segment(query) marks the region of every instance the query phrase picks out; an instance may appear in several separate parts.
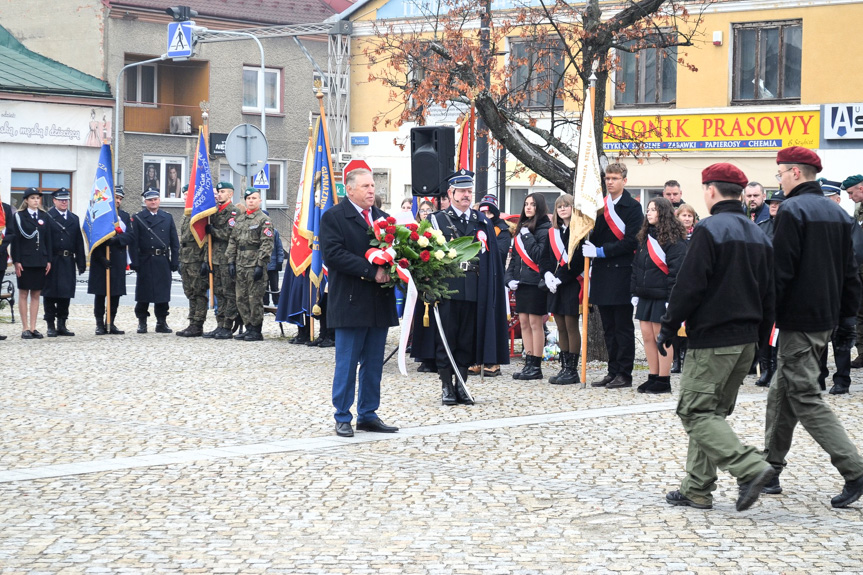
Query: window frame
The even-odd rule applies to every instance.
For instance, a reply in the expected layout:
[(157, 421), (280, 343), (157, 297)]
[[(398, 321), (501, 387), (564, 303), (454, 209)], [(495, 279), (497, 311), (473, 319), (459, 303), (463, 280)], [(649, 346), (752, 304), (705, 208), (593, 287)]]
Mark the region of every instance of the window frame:
[[(265, 92), (264, 96), (266, 100), (266, 74), (271, 73), (276, 73), (276, 108), (271, 108), (267, 107), (265, 111), (266, 115), (281, 115), (283, 112), (284, 99), (283, 95), (284, 89), (284, 79), (283, 68), (275, 68), (265, 67), (264, 71), (265, 75)], [(257, 100), (257, 89), (255, 93), (256, 106), (247, 106), (243, 101), (242, 108), (242, 113), (247, 114), (261, 114), (261, 109), (260, 104)], [(261, 70), (260, 66), (256, 66), (244, 65), (242, 69), (243, 77), (247, 71), (255, 72), (256, 82), (256, 87)], [(245, 91), (245, 81), (243, 78), (242, 83), (244, 93)]]
[[(270, 206), (286, 206), (286, 189), (287, 161), (278, 159), (268, 159), (267, 162), (270, 167), (270, 186), (266, 191), (266, 203), (268, 210)], [(277, 181), (277, 188), (275, 192), (275, 198), (270, 197), (271, 193), (274, 189), (273, 182), (274, 179)], [(273, 166), (278, 168), (279, 174), (274, 178)]]
[[(46, 204), (45, 200), (47, 194), (53, 192), (58, 187), (45, 187), (43, 184), (43, 174), (54, 174), (67, 175), (69, 178), (69, 185), (60, 187), (66, 187), (70, 192), (70, 200), (69, 204), (70, 208), (74, 205), (74, 172), (59, 170), (21, 169), (13, 169), (10, 173), (10, 183), (15, 174), (23, 174), (25, 173), (38, 175), (38, 186), (32, 186), (39, 190), (43, 195), (42, 207), (47, 211), (53, 206), (53, 202)], [(16, 186), (10, 185), (10, 202), (13, 212), (18, 210), (23, 200), (23, 192), (31, 186)], [(20, 196), (16, 202), (16, 195)], [(7, 221), (7, 226), (12, 225)]]
[[(784, 97), (786, 65), (785, 50), (785, 36), (784, 31), (788, 28), (799, 27), (801, 32), (801, 44), (800, 48), (802, 54), (802, 19), (791, 19), (787, 20), (769, 20), (754, 22), (732, 23), (732, 39), (733, 53), (731, 71), (731, 104), (735, 105), (796, 104), (801, 103), (801, 95), (794, 97)], [(759, 98), (757, 92), (760, 90), (756, 82), (753, 98), (740, 98), (740, 88), (742, 80), (740, 69), (743, 51), (740, 47), (741, 37), (740, 30), (756, 30), (754, 79), (759, 78), (759, 67), (761, 63), (761, 35), (763, 30), (770, 29), (775, 29), (779, 31), (778, 61), (777, 96), (772, 98)], [(802, 65), (799, 84), (798, 91), (802, 91)]]
[(177, 156), (157, 154), (144, 154), (142, 157), (142, 172), (141, 189), (145, 192), (146, 180), (146, 173), (148, 168), (148, 164), (159, 164), (158, 175), (160, 184), (159, 188), (161, 201), (171, 206), (184, 205), (185, 201), (181, 195), (171, 198), (166, 187), (166, 177), (169, 164), (175, 165), (177, 164), (181, 165), (181, 172), (179, 175), (180, 189), (188, 183), (189, 171), (189, 167), (188, 158), (184, 156)]
[[(137, 100), (133, 101), (128, 99), (128, 84), (124, 85), (124, 106), (135, 107), (157, 108), (159, 105), (158, 93), (159, 95), (158, 84), (158, 65), (154, 64), (143, 64), (126, 71), (126, 75), (133, 71), (136, 75), (136, 96)], [(141, 93), (142, 87), (141, 74), (144, 68), (153, 68), (153, 103), (141, 101)]]
[[(529, 60), (527, 67), (529, 71), (528, 76), (527, 88), (525, 88), (526, 98), (520, 105), (527, 110), (538, 111), (549, 110), (562, 111), (564, 106), (563, 81), (558, 89), (560, 93), (559, 98), (554, 89), (555, 81), (554, 77), (549, 87), (549, 92), (545, 94), (546, 103), (537, 103), (535, 100), (540, 93), (536, 90), (535, 85), (545, 80), (539, 76), (533, 76), (532, 72), (536, 67), (537, 52), (533, 49), (536, 43), (531, 38), (517, 37), (508, 38), (510, 46), (509, 54), (511, 70), (511, 78), (516, 79), (522, 65), (517, 64), (513, 61), (525, 57)], [(561, 68), (558, 78), (564, 78), (566, 71), (566, 61), (563, 51), (563, 46), (559, 39), (553, 38), (549, 40), (558, 45), (561, 56), (559, 64)], [(556, 74), (555, 68), (549, 62), (545, 69), (551, 74)], [(515, 54), (517, 48), (525, 46), (525, 54), (517, 56)], [(521, 85), (510, 87), (515, 90), (522, 90)], [(551, 53), (544, 56), (551, 59)]]
[[(663, 48), (655, 47), (645, 48), (632, 53), (624, 50), (617, 50), (620, 66), (615, 72), (614, 104), (615, 108), (675, 108), (677, 92), (677, 45)], [(623, 96), (626, 92), (617, 89), (617, 81), (621, 79), (625, 58), (634, 58), (636, 78), (635, 84), (636, 94), (634, 103), (622, 102)], [(644, 102), (644, 96), (646, 89), (646, 81), (649, 76), (646, 72), (647, 59), (645, 53), (651, 50), (655, 52), (656, 68), (657, 72), (654, 76), (656, 84), (654, 87), (656, 102)], [(662, 95), (664, 65), (658, 65), (663, 62), (670, 58), (674, 66), (674, 97), (668, 101), (661, 101)], [(673, 34), (674, 30), (663, 30), (661, 34)], [(666, 55), (670, 50), (675, 53)]]

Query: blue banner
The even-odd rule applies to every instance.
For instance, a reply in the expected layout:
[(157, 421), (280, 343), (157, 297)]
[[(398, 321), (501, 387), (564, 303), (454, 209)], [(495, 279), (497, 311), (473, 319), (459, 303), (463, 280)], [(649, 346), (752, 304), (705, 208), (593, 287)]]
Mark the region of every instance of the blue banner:
[(94, 249), (112, 237), (117, 233), (118, 221), (114, 192), (112, 170), (111, 147), (107, 144), (103, 144), (101, 149), (89, 205), (83, 224), (83, 232), (89, 248), (89, 254), (92, 255)]
[(210, 215), (216, 213), (217, 205), (208, 157), (208, 152), (204, 137), (203, 130), (199, 130), (199, 135), (195, 165), (193, 169), (188, 194), (192, 194), (192, 205), (190, 217), (190, 227), (193, 235), (199, 247), (203, 246), (206, 226)]
[(314, 202), (309, 211), (309, 229), (313, 232), (312, 247), (312, 258), (309, 273), (310, 280), (316, 288), (320, 288), (325, 272), (322, 254), (321, 254), (319, 237), (321, 217), (325, 211), (334, 205), (335, 186), (332, 177), (331, 159), (325, 136), (325, 121), (322, 121), (315, 147), (312, 182), (307, 183), (313, 186), (314, 196)]

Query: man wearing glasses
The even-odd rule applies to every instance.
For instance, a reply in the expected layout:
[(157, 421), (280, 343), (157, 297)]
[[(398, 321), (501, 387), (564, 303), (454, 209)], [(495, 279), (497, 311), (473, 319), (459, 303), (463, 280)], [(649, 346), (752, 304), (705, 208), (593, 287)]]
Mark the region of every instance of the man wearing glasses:
[(52, 240), (51, 269), (46, 279), (46, 286), (42, 293), (44, 300), (44, 318), (47, 324), (47, 337), (76, 335), (67, 328), (70, 300), (74, 297), (76, 288), (76, 267), (79, 275), (86, 271), (86, 256), (79, 218), (69, 210), (70, 192), (64, 186), (53, 192), (53, 201), (54, 207), (49, 210), (47, 219), (51, 228)]

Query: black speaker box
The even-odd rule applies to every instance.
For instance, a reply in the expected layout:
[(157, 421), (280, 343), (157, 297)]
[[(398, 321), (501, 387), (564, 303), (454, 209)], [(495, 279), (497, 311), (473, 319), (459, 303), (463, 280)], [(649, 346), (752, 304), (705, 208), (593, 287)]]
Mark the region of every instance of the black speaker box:
[(445, 194), (448, 188), (446, 179), (454, 172), (455, 150), (455, 129), (451, 127), (432, 127), (413, 127), (410, 132), (411, 146), (411, 173), (412, 195), (417, 196), (432, 196)]

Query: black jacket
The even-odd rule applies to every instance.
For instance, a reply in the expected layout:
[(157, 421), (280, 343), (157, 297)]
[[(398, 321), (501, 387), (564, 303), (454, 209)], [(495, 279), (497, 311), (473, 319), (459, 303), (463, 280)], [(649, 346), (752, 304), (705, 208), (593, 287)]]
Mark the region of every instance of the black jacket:
[[(559, 265), (551, 248), (551, 231), (549, 230), (548, 237), (540, 263), (540, 273), (543, 278), (546, 272), (550, 272), (563, 283), (558, 287), (558, 292), (566, 286), (574, 287), (577, 291), (579, 287), (577, 280), (584, 270), (584, 257), (581, 249), (582, 243), (578, 244), (575, 249), (575, 253), (569, 256), (568, 265)], [(562, 239), (564, 244), (568, 250), (570, 232), (570, 228), (566, 228), (562, 234)]]
[(630, 288), (631, 294), (640, 298), (668, 301), (672, 290), (676, 282), (679, 270), (687, 251), (687, 241), (682, 239), (667, 245), (661, 246), (666, 256), (667, 274), (654, 263), (650, 256), (646, 241), (640, 245), (633, 261)]
[[(23, 267), (44, 268), (51, 262), (52, 242), (51, 227), (47, 220), (47, 213), (40, 209), (38, 213), (38, 220), (34, 220), (26, 209), (14, 213), (11, 224), (15, 238), (11, 246), (11, 254), (13, 263), (20, 263)], [(39, 232), (30, 238), (24, 237), (35, 233)]]
[(814, 332), (831, 330), (839, 323), (839, 319), (857, 315), (861, 294), (861, 285), (858, 278), (852, 243), (853, 220), (835, 203), (823, 196), (818, 182), (804, 182), (788, 192), (775, 217), (774, 249), (775, 253), (776, 319), (777, 328), (795, 331)]
[(625, 190), (624, 190), (621, 197), (615, 206), (615, 210), (626, 226), (623, 239), (618, 240), (607, 223), (603, 214), (599, 215), (594, 229), (589, 236), (590, 242), (604, 250), (604, 257), (593, 258), (590, 286), (590, 303), (597, 305), (628, 305), (631, 299), (631, 295), (629, 289), (632, 271), (631, 266), (638, 245), (637, 236), (642, 224), (644, 216), (641, 205)]
[(5, 213), (5, 229), (4, 236), (0, 245), (0, 269), (0, 276), (6, 270), (9, 253), (9, 247), (14, 240), (15, 236), (14, 213), (10, 205), (6, 203), (0, 203), (0, 209), (3, 209)]
[[(527, 233), (520, 236), (522, 240), (527, 255), (539, 266), (548, 241), (548, 236), (551, 225), (550, 220), (537, 221), (534, 233)], [(528, 285), (538, 286), (541, 278), (540, 273), (530, 268), (522, 259), (513, 243), (511, 259), (505, 274), (505, 284), (513, 280)], [(518, 242), (518, 236), (513, 240)]]
[(676, 333), (682, 322), (686, 322), (686, 330), (690, 348), (712, 348), (751, 343), (766, 344), (774, 319), (773, 262), (773, 250), (769, 239), (744, 213), (741, 203), (737, 200), (723, 200), (714, 205), (711, 211), (712, 216), (701, 221), (695, 226), (686, 256), (679, 271), (662, 324), (662, 331)]
[(47, 211), (46, 219), (51, 227), (52, 243), (51, 266), (42, 295), (49, 298), (71, 298), (75, 295), (77, 279), (76, 273), (83, 274), (86, 269), (86, 255), (79, 217), (68, 210), (66, 220), (55, 207)]
[[(374, 279), (379, 267), (370, 263), (364, 255), (371, 246), (367, 223), (352, 203), (346, 198), (323, 213), (320, 226), (320, 239), (323, 258), (328, 270), (329, 291), (327, 309), (327, 324), (329, 328), (373, 327), (382, 328), (398, 325), (394, 289), (381, 287)], [(371, 219), (375, 221), (388, 215), (375, 207), (371, 207)]]
[[(117, 213), (120, 220), (125, 224), (126, 230), (122, 233), (117, 233), (110, 241), (111, 297), (126, 295), (126, 279), (127, 253), (135, 248), (133, 230), (129, 213), (118, 208)], [(91, 254), (87, 294), (106, 295), (106, 251), (104, 242)]]

